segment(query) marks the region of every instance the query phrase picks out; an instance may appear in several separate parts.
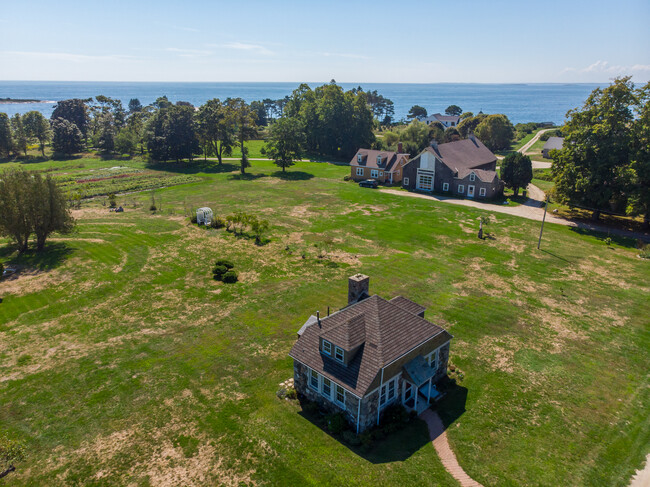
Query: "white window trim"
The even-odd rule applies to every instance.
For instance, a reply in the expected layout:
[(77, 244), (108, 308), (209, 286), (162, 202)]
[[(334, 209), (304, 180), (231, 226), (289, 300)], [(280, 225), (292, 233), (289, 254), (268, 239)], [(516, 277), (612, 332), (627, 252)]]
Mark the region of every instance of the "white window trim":
[[(321, 394), (325, 397), (331, 400), (332, 394), (332, 389), (333, 382), (329, 379), (323, 376), (322, 378), (321, 385)], [(329, 390), (330, 388), (329, 394), (325, 394), (325, 381), (329, 381)]]
[[(326, 355), (331, 356), (332, 346), (331, 342), (327, 341), (328, 340), (323, 340), (323, 350), (322, 350)], [(326, 346), (327, 344), (327, 348), (326, 350)]]
[(383, 176), (383, 172), (380, 171), (379, 174), (379, 176)]
[(482, 196), (486, 196), (486, 188), (483, 187), (479, 189), (479, 195)]
[(375, 169), (372, 169), (371, 172), (371, 177), (375, 178), (379, 176), (378, 175), (379, 171)]
[(448, 191), (449, 189), (449, 183), (445, 182), (444, 184), (443, 182), (443, 191)]
[(380, 165), (381, 165), (382, 161), (382, 158), (379, 154), (377, 157), (377, 164)]
[(475, 181), (476, 178), (475, 173), (471, 172), (469, 177), (469, 181)]
[[(338, 361), (342, 363), (344, 362), (344, 350), (341, 348), (337, 346), (335, 346), (335, 351), (334, 358)], [(338, 354), (340, 350), (341, 357), (339, 360), (338, 355)]]
[[(400, 373), (394, 377), (384, 382), (379, 389), (379, 408), (382, 409), (391, 404), (399, 397), (398, 390), (398, 382), (400, 375)], [(391, 383), (393, 384), (394, 390), (394, 394), (392, 398), (388, 398)], [(385, 396), (382, 400), (382, 394), (383, 396), (385, 392)]]
[(407, 177), (406, 176), (403, 180), (404, 185), (407, 186), (409, 185), (409, 178)]
[(359, 176), (363, 176), (364, 174), (364, 169), (360, 167), (358, 167), (356, 171), (356, 175)]
[[(334, 397), (334, 402), (345, 411), (346, 407), (345, 406), (346, 393), (346, 389), (339, 385), (334, 382), (333, 381), (334, 387), (333, 392), (334, 394), (333, 399)], [(338, 400), (338, 391), (339, 387), (342, 390), (343, 394), (343, 400), (342, 402)]]
[(458, 190), (457, 190), (459, 194), (463, 194), (464, 192), (464, 185), (458, 185)]
[(362, 155), (363, 154), (358, 154), (357, 157), (357, 162), (361, 163), (363, 158)]
[[(310, 368), (308, 368), (308, 386), (313, 390), (320, 393), (321, 374)], [(317, 384), (315, 387), (312, 383), (312, 374), (316, 373)]]
[(431, 363), (435, 363), (436, 370), (438, 366), (439, 350), (438, 348), (427, 355), (425, 358), (426, 359), (428, 364), (433, 367)]

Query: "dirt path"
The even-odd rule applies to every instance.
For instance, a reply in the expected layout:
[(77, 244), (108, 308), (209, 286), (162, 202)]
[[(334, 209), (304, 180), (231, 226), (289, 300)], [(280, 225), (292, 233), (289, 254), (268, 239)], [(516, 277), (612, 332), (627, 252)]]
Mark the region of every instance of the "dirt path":
[(528, 150), (540, 137), (543, 133), (553, 130), (556, 130), (553, 128), (549, 128), (551, 129), (544, 129), (537, 132), (533, 138), (517, 151), (525, 155)]
[[(441, 202), (476, 208), (491, 212), (507, 214), (526, 218), (531, 220), (542, 221), (544, 213), (544, 210), (538, 206), (539, 201), (529, 199), (526, 204), (518, 206), (500, 205), (492, 203), (488, 203), (466, 199), (456, 199), (452, 197), (448, 197), (381, 188), (381, 193), (388, 193), (400, 196), (417, 198), (429, 200), (433, 202)], [(650, 235), (646, 233), (634, 232), (622, 229), (611, 228), (598, 224), (582, 222), (578, 222), (556, 217), (549, 213), (546, 214), (546, 222), (552, 223), (615, 235), (631, 238), (640, 239), (650, 242)]]
[(427, 424), (431, 441), (443, 465), (450, 474), (459, 482), (462, 487), (483, 487), (482, 485), (471, 478), (462, 468), (459, 464), (456, 457), (449, 444), (443, 423), (437, 414), (430, 409), (426, 409), (420, 416)]

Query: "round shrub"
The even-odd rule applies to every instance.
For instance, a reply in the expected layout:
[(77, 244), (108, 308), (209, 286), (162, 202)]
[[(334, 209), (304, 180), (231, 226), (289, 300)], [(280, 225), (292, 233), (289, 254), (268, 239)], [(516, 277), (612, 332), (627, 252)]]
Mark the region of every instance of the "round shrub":
[(228, 268), (222, 265), (216, 265), (213, 270), (213, 274), (216, 276), (219, 276), (219, 278), (222, 278), (224, 274), (228, 271)]
[(234, 264), (230, 261), (226, 259), (219, 259), (215, 262), (215, 266), (223, 266), (227, 269), (229, 270), (234, 268)]
[(230, 270), (223, 274), (222, 281), (225, 283), (234, 283), (238, 281), (238, 275), (236, 271)]

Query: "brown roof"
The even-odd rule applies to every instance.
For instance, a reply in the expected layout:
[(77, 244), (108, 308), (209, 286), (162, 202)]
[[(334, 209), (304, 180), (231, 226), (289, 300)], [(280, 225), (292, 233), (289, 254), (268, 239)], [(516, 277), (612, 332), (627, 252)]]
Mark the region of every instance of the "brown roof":
[[(374, 295), (366, 299), (351, 305), (321, 320), (320, 326), (316, 323), (307, 327), (294, 345), (289, 355), (295, 359), (347, 388), (360, 397), (364, 396), (382, 368), (424, 342), (436, 337), (436, 347), (451, 339), (451, 335), (444, 329), (408, 311), (394, 302)], [(321, 337), (347, 350), (360, 346), (354, 357), (347, 366), (321, 353), (319, 349)], [(397, 301), (405, 305), (408, 300), (401, 298)]]
[[(391, 172), (395, 169), (397, 169), (397, 163), (403, 159), (407, 162), (411, 154), (403, 153), (399, 153), (391, 151), (383, 151), (367, 149), (359, 149), (350, 162), (350, 165), (357, 166), (380, 169), (386, 172)], [(382, 164), (378, 166), (377, 161), (378, 156), (381, 156)], [(362, 154), (362, 162), (358, 163), (358, 155)]]
[(418, 315), (424, 312), (426, 308), (417, 303), (414, 302), (404, 297), (400, 296), (395, 296), (397, 297), (392, 298), (389, 302), (396, 305), (405, 310), (413, 314)]
[(426, 150), (432, 153), (443, 163), (456, 172), (464, 168), (468, 169), (476, 168), (486, 164), (496, 162), (496, 157), (478, 138), (472, 137), (470, 138), (437, 145), (437, 149), (429, 146)]
[(441, 121), (452, 122), (457, 123), (461, 117), (457, 115), (443, 115), (439, 113), (438, 113), (431, 115), (434, 117), (438, 120)]
[(497, 176), (496, 171), (490, 170), (460, 168), (457, 173), (456, 178), (463, 179), (467, 177), (470, 173), (474, 172), (479, 179), (484, 182), (492, 182)]

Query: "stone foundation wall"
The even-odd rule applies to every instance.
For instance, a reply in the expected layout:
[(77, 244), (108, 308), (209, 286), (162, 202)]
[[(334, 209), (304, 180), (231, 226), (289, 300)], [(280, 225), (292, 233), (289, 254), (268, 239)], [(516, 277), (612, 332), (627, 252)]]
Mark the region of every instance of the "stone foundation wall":
[(434, 383), (439, 381), (446, 375), (448, 363), (450, 347), (450, 343), (448, 343), (439, 349), (438, 356), (438, 369), (433, 379)]

